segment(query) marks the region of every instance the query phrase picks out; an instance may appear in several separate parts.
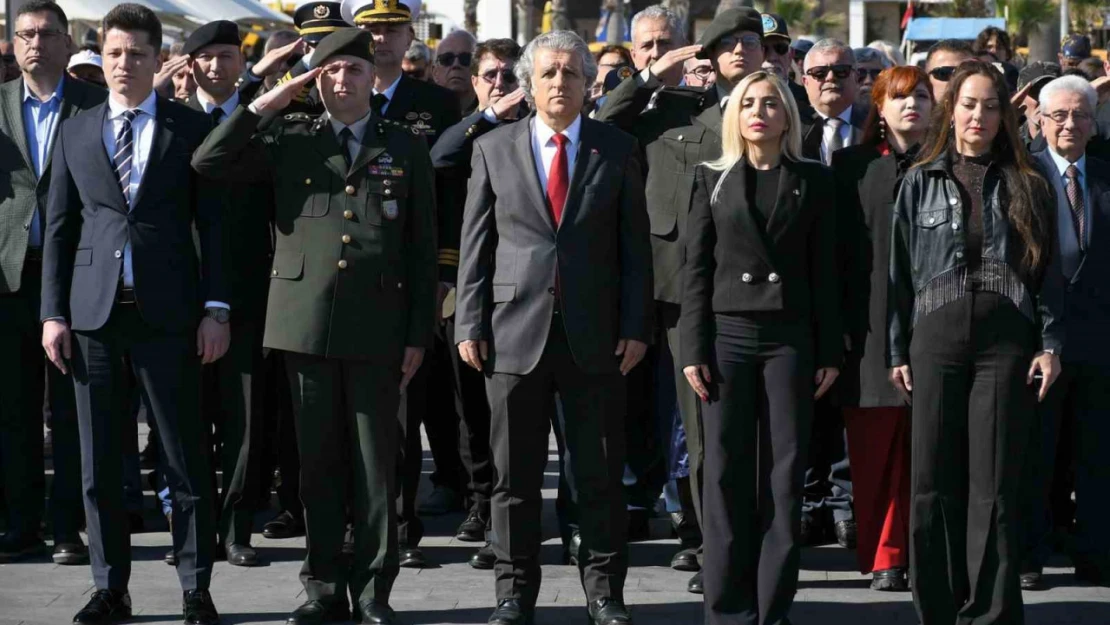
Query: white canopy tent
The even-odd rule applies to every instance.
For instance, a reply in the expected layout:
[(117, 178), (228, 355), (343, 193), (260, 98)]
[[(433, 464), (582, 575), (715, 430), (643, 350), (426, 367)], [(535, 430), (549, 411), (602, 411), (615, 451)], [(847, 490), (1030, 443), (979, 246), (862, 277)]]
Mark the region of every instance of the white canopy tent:
[(293, 23), (292, 18), (286, 14), (269, 8), (256, 0), (156, 0), (162, 2), (172, 3), (180, 7), (189, 15), (207, 22), (221, 19), (236, 22), (268, 23), (289, 24)]

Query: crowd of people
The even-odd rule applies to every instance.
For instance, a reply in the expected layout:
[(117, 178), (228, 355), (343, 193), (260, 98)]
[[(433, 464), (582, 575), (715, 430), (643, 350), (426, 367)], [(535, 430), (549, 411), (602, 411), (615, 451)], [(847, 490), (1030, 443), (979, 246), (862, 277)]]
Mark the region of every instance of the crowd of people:
[[(130, 533), (143, 530), (143, 489), (151, 486), (169, 526), (187, 625), (219, 623), (210, 588), (214, 560), (255, 567), (253, 519), (276, 491), (279, 510), (260, 530), (271, 540), (305, 535), (304, 601), (288, 618), (292, 624), (400, 622), (388, 600), (400, 567), (426, 567), (423, 518), (465, 512), (455, 537), (477, 545), (468, 563), (496, 579), (491, 625), (531, 625), (540, 590), (541, 494), (551, 432), (559, 445), (558, 517), (565, 561), (579, 569), (591, 624), (631, 624), (624, 596), (629, 544), (650, 537), (651, 518), (666, 513), (679, 543), (671, 564), (703, 598), (706, 624), (788, 624), (803, 547), (833, 541), (852, 550), (875, 591), (911, 591), (922, 625), (1022, 622), (1022, 591), (1044, 588), (1043, 569), (1054, 550), (1070, 556), (1077, 582), (1110, 586), (1110, 537), (1101, 528), (1109, 479), (1110, 261), (1100, 242), (1110, 227), (1110, 77), (1085, 36), (1068, 36), (1057, 63), (1021, 61), (1003, 30), (986, 29), (976, 42), (939, 40), (917, 68), (884, 41), (854, 49), (836, 39), (793, 40), (783, 17), (746, 8), (725, 10), (690, 44), (688, 27), (662, 5), (633, 16), (630, 46), (591, 47), (571, 30), (543, 33), (525, 45), (452, 31), (431, 49), (413, 36), (420, 0), (310, 1), (295, 12), (296, 31), (271, 32), (260, 58), (247, 64), (237, 24), (211, 21), (164, 54), (158, 16), (141, 5), (120, 3), (104, 16), (98, 41), (75, 46), (64, 10), (48, 0), (20, 5), (0, 88), (0, 367), (0, 489), (3, 505), (0, 563), (43, 557), (45, 516), (55, 564), (91, 566), (95, 589), (73, 623), (101, 625), (132, 617)], [(431, 492), (418, 506), (424, 427), (434, 461)], [(139, 452), (137, 417), (151, 426), (147, 447)], [(55, 471), (47, 499), (44, 452)]]

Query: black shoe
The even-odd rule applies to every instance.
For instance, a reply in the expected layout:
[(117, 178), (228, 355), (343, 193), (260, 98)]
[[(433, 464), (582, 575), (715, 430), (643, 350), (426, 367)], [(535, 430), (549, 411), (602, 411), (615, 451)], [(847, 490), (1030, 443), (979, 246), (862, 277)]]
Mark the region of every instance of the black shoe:
[(395, 611), (386, 604), (372, 600), (361, 603), (359, 609), (361, 616), (361, 624), (366, 625), (393, 625), (396, 621)]
[(79, 536), (74, 536), (70, 537), (56, 537), (52, 558), (55, 564), (68, 566), (81, 565), (86, 565), (89, 561), (89, 556), (87, 548), (84, 544)]
[(581, 534), (576, 529), (572, 534), (568, 548), (568, 556), (567, 560), (569, 565), (577, 567), (579, 562), (579, 552), (581, 548)]
[(226, 547), (226, 559), (228, 563), (235, 566), (248, 567), (258, 566), (258, 561), (257, 553), (253, 548), (248, 545), (243, 545), (233, 544)]
[(670, 513), (673, 535), (679, 539), (680, 545), (684, 548), (699, 547), (702, 543), (702, 534), (697, 522), (695, 515), (682, 511)]
[(700, 595), (704, 593), (703, 578), (703, 572), (699, 571), (689, 579), (687, 586), (687, 592)]
[(487, 543), (472, 555), (469, 560), (469, 565), (473, 568), (481, 570), (488, 570), (493, 569), (496, 563), (496, 557), (490, 544)]
[(588, 613), (591, 620), (591, 625), (630, 625), (632, 622), (631, 615), (621, 600), (606, 598), (601, 598), (589, 603), (588, 608)]
[(873, 576), (870, 588), (875, 591), (892, 592), (902, 592), (909, 589), (905, 568), (894, 568), (890, 569), (873, 571), (872, 576)]
[(628, 523), (627, 542), (640, 542), (650, 540), (649, 510), (637, 508), (628, 510)]
[(835, 532), (837, 543), (842, 547), (849, 549), (855, 549), (857, 542), (857, 523), (852, 519), (851, 521), (840, 521), (835, 523)]
[(141, 513), (135, 512), (128, 512), (129, 528), (130, 534), (139, 534), (145, 532), (145, 521)]
[(670, 565), (672, 569), (679, 571), (690, 572), (695, 572), (700, 571), (701, 567), (698, 561), (696, 549), (682, 549), (676, 553), (672, 560)]
[(0, 537), (0, 563), (8, 563), (17, 562), (44, 554), (46, 550), (46, 545), (37, 535), (21, 533), (9, 532)]
[(518, 599), (506, 599), (499, 602), (497, 607), (487, 621), (487, 625), (532, 625), (533, 621), (533, 617), (532, 610), (525, 608)]
[(286, 622), (290, 625), (320, 625), (348, 621), (351, 615), (345, 601), (325, 602), (317, 600), (309, 600), (294, 610)]
[(1075, 560), (1074, 580), (1078, 583), (1087, 585), (1104, 586), (1110, 586), (1110, 574), (1104, 566), (1100, 566), (1098, 563), (1086, 560)]
[(305, 529), (303, 519), (298, 519), (290, 512), (284, 511), (263, 526), (263, 536), (269, 539), (287, 539), (304, 535)]
[(400, 558), (400, 566), (406, 568), (424, 568), (427, 564), (425, 556), (419, 548), (415, 547), (407, 547), (402, 545), (399, 552)]
[(219, 615), (214, 605), (209, 590), (190, 590), (183, 593), (183, 613), (185, 625), (218, 625), (220, 621)]
[(1026, 590), (1035, 591), (1044, 589), (1042, 569), (1031, 569), (1020, 574), (1020, 585), (1022, 590)]
[(456, 532), (456, 539), (465, 542), (483, 542), (485, 539), (485, 534), (487, 526), (487, 522), (477, 509), (472, 509), (465, 520), (461, 523)]
[(818, 529), (811, 516), (803, 514), (801, 520), (799, 539), (799, 546), (811, 546), (815, 544), (815, 540)]
[(74, 616), (73, 623), (77, 625), (106, 625), (123, 621), (132, 617), (131, 601), (129, 594), (125, 591), (119, 591), (103, 589), (95, 592), (83, 609)]
[(463, 495), (453, 488), (443, 485), (436, 485), (427, 499), (418, 506), (417, 512), (419, 516), (440, 516), (463, 510)]

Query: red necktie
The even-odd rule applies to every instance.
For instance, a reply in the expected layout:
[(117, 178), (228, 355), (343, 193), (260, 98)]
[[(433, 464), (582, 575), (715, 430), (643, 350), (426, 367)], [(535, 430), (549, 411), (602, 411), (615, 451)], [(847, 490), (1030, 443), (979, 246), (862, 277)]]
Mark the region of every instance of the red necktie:
[(547, 195), (551, 206), (555, 227), (559, 226), (568, 191), (569, 184), (568, 161), (566, 151), (567, 137), (562, 134), (555, 134), (552, 138), (556, 144), (556, 153), (552, 162), (548, 176)]

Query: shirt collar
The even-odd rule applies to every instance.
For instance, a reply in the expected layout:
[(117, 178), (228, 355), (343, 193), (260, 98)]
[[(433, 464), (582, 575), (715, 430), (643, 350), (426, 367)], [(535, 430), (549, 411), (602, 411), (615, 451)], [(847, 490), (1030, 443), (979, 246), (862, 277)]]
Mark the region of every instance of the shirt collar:
[[(537, 138), (541, 147), (546, 146), (556, 132), (544, 123), (537, 114), (535, 118), (535, 130)], [(581, 128), (581, 116), (578, 116), (573, 123), (569, 126), (561, 133), (567, 137), (571, 146), (577, 146)]]
[(205, 113), (210, 114), (218, 107), (224, 112), (225, 116), (230, 116), (239, 103), (239, 94), (238, 90), (234, 91), (230, 97), (221, 105), (217, 105), (206, 96), (199, 88), (196, 92), (197, 100), (201, 105)]
[[(851, 117), (854, 105), (850, 105), (850, 106), (843, 110), (837, 117), (843, 121), (847, 125), (851, 125)], [(819, 117), (823, 119), (828, 119), (828, 117), (819, 111), (817, 111), (814, 109)]]
[(25, 102), (29, 100), (47, 105), (53, 104), (61, 101), (65, 77), (64, 73), (50, 97), (44, 101), (39, 100), (30, 90), (25, 80), (23, 82), (23, 101)]
[(387, 99), (392, 100), (395, 92), (404, 74), (402, 72), (398, 77), (392, 84), (383, 91), (374, 90), (374, 94), (380, 93), (385, 95)]
[[(1060, 175), (1063, 176), (1068, 167), (1073, 164), (1063, 157), (1059, 155), (1053, 150), (1051, 148), (1047, 148), (1047, 152), (1056, 166)], [(1074, 164), (1077, 168), (1081, 178), (1085, 173), (1085, 153)]]
[(720, 106), (723, 109), (727, 105), (727, 101), (731, 95), (731, 91), (724, 88), (718, 83), (715, 83), (714, 87), (717, 93)]
[(337, 137), (344, 128), (349, 128), (356, 141), (361, 142), (368, 124), (372, 116), (372, 112), (368, 112), (365, 116), (351, 124), (347, 125), (334, 118), (329, 116), (329, 121)]
[[(155, 116), (157, 94), (153, 90), (136, 109), (151, 116)], [(109, 112), (109, 119), (114, 119), (123, 115), (123, 113), (131, 109), (118, 102), (109, 94), (108, 100)]]

